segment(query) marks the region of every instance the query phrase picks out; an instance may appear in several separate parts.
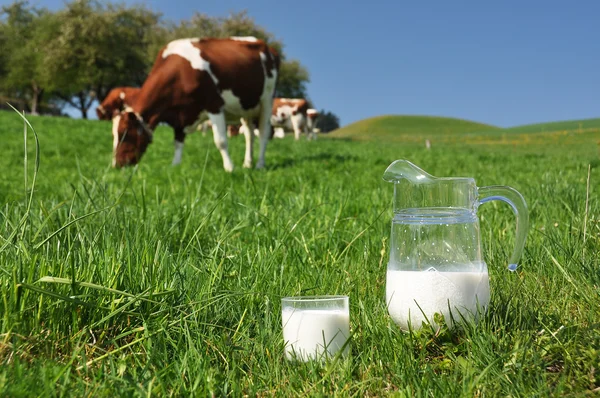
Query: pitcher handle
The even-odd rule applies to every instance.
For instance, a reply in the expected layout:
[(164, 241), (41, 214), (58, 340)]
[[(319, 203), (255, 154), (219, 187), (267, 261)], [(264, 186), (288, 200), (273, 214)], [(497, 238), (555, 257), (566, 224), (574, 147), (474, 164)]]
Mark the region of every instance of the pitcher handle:
[(524, 247), (528, 230), (529, 222), (528, 209), (524, 198), (518, 191), (513, 188), (506, 186), (490, 186), (478, 188), (479, 200), (479, 205), (494, 200), (500, 200), (510, 205), (516, 217), (517, 225), (516, 229), (515, 248), (509, 260), (508, 270), (515, 271), (522, 254)]

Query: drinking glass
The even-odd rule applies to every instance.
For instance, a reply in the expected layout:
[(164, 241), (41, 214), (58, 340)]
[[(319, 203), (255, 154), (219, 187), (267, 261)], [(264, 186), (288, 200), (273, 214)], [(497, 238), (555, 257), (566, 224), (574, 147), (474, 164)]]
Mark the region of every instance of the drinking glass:
[(285, 354), (287, 359), (298, 359), (302, 361), (307, 361), (321, 358), (325, 355), (332, 357), (342, 350), (342, 356), (346, 357), (349, 352), (348, 340), (350, 335), (349, 330), (349, 297), (342, 295), (322, 295), (320, 296), (303, 296), (282, 298), (282, 316), (283, 336), (285, 343)]

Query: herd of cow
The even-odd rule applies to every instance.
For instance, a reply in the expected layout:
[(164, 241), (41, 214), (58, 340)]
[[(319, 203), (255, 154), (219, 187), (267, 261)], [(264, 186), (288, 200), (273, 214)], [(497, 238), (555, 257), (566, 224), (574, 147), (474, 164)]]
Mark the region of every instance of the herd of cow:
[(249, 168), (253, 163), (253, 140), (256, 135), (260, 140), (260, 152), (256, 168), (265, 167), (265, 152), (268, 141), (274, 137), (282, 137), (284, 129), (293, 130), (297, 141), (303, 131), (310, 138), (314, 138), (316, 132), (315, 119), (319, 114), (303, 99), (274, 98), (280, 66), (280, 58), (276, 51), (261, 40), (251, 37), (231, 37), (227, 38), (200, 38), (174, 40), (160, 50), (149, 74), (141, 87), (121, 87), (113, 89), (96, 109), (99, 119), (112, 120), (113, 146), (113, 167), (120, 167), (137, 164), (152, 141), (154, 130), (159, 123), (165, 123), (173, 128), (175, 149), (173, 164), (181, 163), (185, 136), (199, 129), (205, 132), (210, 127), (213, 132), (214, 142), (222, 156), (224, 170), (231, 172), (234, 166), (228, 152), (227, 138), (241, 133), (245, 136), (246, 148), (243, 166)]

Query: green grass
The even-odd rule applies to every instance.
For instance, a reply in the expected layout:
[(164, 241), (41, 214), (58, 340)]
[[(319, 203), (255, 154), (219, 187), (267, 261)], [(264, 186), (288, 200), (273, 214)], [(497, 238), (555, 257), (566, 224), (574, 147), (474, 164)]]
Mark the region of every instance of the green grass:
[[(28, 133), (27, 188), (24, 176), (23, 120), (15, 112), (0, 112), (1, 166), (0, 193), (0, 362), (0, 395), (5, 396), (292, 396), (583, 396), (598, 393), (600, 386), (600, 204), (598, 200), (598, 131), (525, 138), (521, 135), (484, 137), (454, 130), (452, 141), (433, 140), (429, 151), (423, 145), (428, 127), (422, 127), (414, 140), (346, 141), (325, 134), (316, 141), (272, 140), (267, 148), (267, 170), (242, 170), (243, 138), (229, 140), (236, 169), (231, 175), (223, 172), (221, 158), (210, 137), (197, 134), (188, 137), (181, 166), (172, 167), (172, 131), (161, 127), (138, 168), (119, 170), (110, 168), (112, 140), (109, 123), (28, 116), (40, 139), (40, 167), (33, 184), (35, 149), (32, 133)], [(385, 277), (391, 221), (393, 187), (382, 180), (383, 171), (394, 159), (407, 158), (435, 176), (475, 176), (478, 185), (511, 185), (524, 195), (530, 210), (530, 229), (523, 259), (516, 273), (505, 270), (514, 239), (514, 218), (508, 206), (494, 201), (479, 208), (484, 256), (489, 268), (492, 297), (488, 312), (479, 323), (460, 331), (402, 333), (391, 321), (385, 309)], [(324, 365), (291, 363), (284, 359), (279, 299), (295, 294), (349, 294), (352, 356), (347, 360)]]

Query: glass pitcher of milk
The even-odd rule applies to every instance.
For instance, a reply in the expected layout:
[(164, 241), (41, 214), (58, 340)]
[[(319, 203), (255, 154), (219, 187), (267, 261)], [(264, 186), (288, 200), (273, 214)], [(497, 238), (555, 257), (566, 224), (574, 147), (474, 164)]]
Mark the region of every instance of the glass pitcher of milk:
[(394, 183), (394, 215), (391, 228), (390, 251), (386, 281), (386, 304), (391, 318), (404, 330), (421, 328), (424, 322), (439, 327), (434, 320), (435, 313), (443, 315), (446, 323), (450, 328), (463, 319), (471, 318), (475, 320), (487, 310), (490, 298), (488, 271), (481, 252), (479, 221), (477, 215), (477, 206), (492, 200), (498, 200), (508, 203), (516, 214), (516, 233), (514, 250), (509, 260), (508, 269), (514, 271), (522, 254), (528, 229), (528, 210), (523, 196), (513, 188), (505, 186), (477, 187), (474, 178), (437, 178), (427, 173), (407, 160), (396, 160), (385, 171), (383, 180)]

